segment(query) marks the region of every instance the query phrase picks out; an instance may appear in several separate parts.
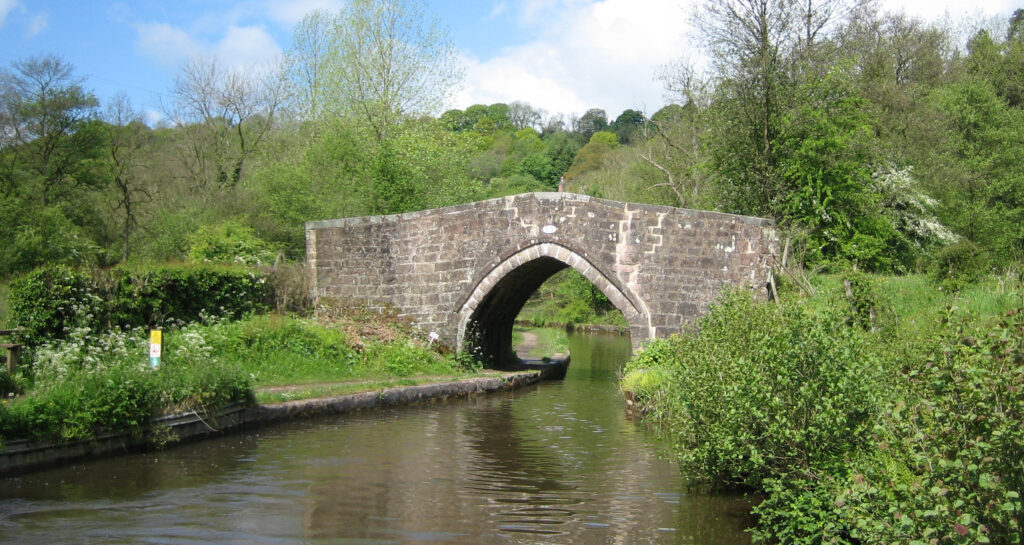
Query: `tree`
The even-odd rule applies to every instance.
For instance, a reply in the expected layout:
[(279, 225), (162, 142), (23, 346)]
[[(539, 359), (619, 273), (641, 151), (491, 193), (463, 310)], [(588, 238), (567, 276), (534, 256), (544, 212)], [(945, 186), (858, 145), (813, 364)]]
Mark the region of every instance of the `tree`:
[(722, 149), (727, 155), (720, 160), (725, 175), (752, 185), (737, 204), (748, 213), (771, 213), (771, 201), (777, 185), (775, 158), (772, 147), (777, 131), (777, 122), (783, 110), (789, 76), (786, 63), (796, 44), (795, 2), (791, 0), (707, 0), (696, 14), (695, 21), (712, 56), (718, 75), (724, 80), (719, 86), (716, 101), (726, 106), (725, 115), (730, 118), (730, 129), (723, 133)]
[(277, 65), (262, 71), (227, 70), (220, 66), (216, 59), (197, 57), (185, 65), (175, 80), (172, 90), (173, 104), (167, 114), (181, 133), (182, 158), (194, 182), (201, 187), (213, 184), (220, 188), (235, 187), (242, 178), (246, 161), (258, 148), (273, 125), (284, 96), (283, 73)]
[(422, 3), (417, 0), (351, 0), (335, 17), (332, 29), (332, 45), (330, 77), (335, 86), (332, 90), (346, 110), (371, 127), (378, 141), (382, 142), (390, 136), (399, 122), (410, 117), (437, 112), (446, 102), (462, 75), (457, 63), (455, 49), (445, 31), (434, 21), (425, 24)]
[(608, 128), (607, 114), (603, 109), (593, 108), (588, 110), (578, 119), (574, 130), (578, 135), (582, 142), (589, 142), (590, 138), (595, 132), (602, 131)]
[(4, 168), (0, 178), (0, 190), (9, 194), (25, 183), (38, 185), (38, 197), (42, 206), (66, 196), (71, 189), (94, 182), (80, 168), (83, 160), (95, 154), (98, 137), (90, 123), (95, 117), (98, 100), (82, 88), (82, 79), (75, 76), (71, 64), (56, 56), (43, 56), (15, 62), (12, 70), (4, 70), (0, 75), (0, 151), (3, 155)]
[(144, 170), (146, 166), (144, 155), (149, 142), (151, 130), (143, 122), (141, 113), (133, 108), (129, 99), (123, 94), (118, 94), (107, 108), (105, 116), (107, 123), (107, 145), (108, 173), (117, 196), (116, 209), (124, 212), (121, 224), (121, 259), (126, 262), (129, 257), (129, 244), (133, 230), (138, 224), (139, 206), (151, 200), (152, 196), (145, 185)]
[(286, 58), (287, 74), (292, 90), (292, 108), (301, 120), (320, 120), (337, 111), (331, 96), (332, 85), (329, 78), (331, 59), (333, 53), (332, 34), (334, 22), (329, 13), (321, 10), (314, 10), (304, 16), (293, 32), (293, 41), (291, 49)]
[(610, 126), (610, 128), (617, 136), (620, 143), (625, 144), (629, 144), (633, 138), (634, 134), (640, 130), (646, 121), (646, 117), (639, 110), (627, 109), (620, 114)]
[(695, 23), (712, 58), (718, 81), (714, 96), (718, 130), (715, 145), (717, 175), (730, 184), (731, 209), (744, 213), (777, 215), (775, 204), (781, 191), (778, 154), (774, 148), (783, 119), (794, 104), (792, 99), (798, 86), (812, 82), (825, 74), (833, 59), (827, 55), (836, 49), (828, 47), (829, 30), (864, 4), (865, 0), (852, 4), (844, 0), (707, 0), (696, 13)]
[(543, 115), (542, 111), (533, 107), (527, 103), (519, 101), (515, 101), (508, 105), (508, 118), (513, 128), (517, 130), (528, 128), (540, 128)]

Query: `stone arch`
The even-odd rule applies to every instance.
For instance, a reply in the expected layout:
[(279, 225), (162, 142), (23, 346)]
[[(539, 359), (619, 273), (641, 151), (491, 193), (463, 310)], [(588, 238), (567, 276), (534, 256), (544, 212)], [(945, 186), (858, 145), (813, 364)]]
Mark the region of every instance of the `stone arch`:
[[(629, 324), (634, 335), (646, 333), (649, 329), (649, 314), (643, 301), (626, 288), (622, 287), (582, 255), (560, 244), (552, 242), (542, 242), (529, 245), (513, 253), (488, 270), (470, 290), (457, 310), (458, 322), (458, 345), (460, 349), (466, 345), (468, 337), (478, 337), (472, 342), (481, 349), (489, 364), (499, 367), (518, 361), (511, 344), (512, 328), (516, 317), (529, 297), (551, 276), (564, 268), (571, 267), (580, 273), (602, 292), (623, 315)], [(634, 346), (646, 339), (633, 339)]]

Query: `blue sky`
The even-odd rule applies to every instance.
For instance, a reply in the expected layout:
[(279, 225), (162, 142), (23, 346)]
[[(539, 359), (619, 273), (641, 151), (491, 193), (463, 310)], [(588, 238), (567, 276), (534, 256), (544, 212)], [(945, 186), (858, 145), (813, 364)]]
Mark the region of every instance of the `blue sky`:
[[(680, 0), (426, 0), (426, 12), (448, 29), (467, 74), (452, 107), (523, 100), (550, 113), (581, 113), (591, 107), (604, 108), (612, 118), (628, 107), (652, 113), (666, 103), (656, 76), (659, 67), (679, 57), (699, 57), (687, 34), (687, 6), (696, 2)], [(149, 112), (149, 120), (157, 120), (177, 69), (193, 55), (213, 55), (226, 66), (241, 67), (264, 63), (289, 48), (292, 30), (304, 13), (317, 8), (336, 11), (345, 0), (0, 0), (0, 65), (40, 54), (58, 54), (74, 65), (87, 87), (104, 102), (120, 91), (126, 92), (136, 108)], [(983, 0), (968, 3), (951, 0), (883, 0), (884, 7), (931, 19), (949, 16), (969, 27), (993, 15), (1005, 21), (1019, 0)]]

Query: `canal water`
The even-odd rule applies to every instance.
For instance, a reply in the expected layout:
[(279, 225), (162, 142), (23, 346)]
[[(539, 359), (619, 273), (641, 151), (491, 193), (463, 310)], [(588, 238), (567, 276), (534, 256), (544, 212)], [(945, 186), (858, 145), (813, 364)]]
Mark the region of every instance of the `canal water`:
[(615, 385), (618, 370), (629, 355), (629, 337), (602, 335), (571, 335), (572, 362), (566, 379), (503, 394), (385, 411), (299, 421), (154, 452), (121, 456), (0, 480), (0, 543), (37, 544), (73, 543), (332, 544), (484, 543), (661, 544), (748, 544), (749, 506), (741, 497), (700, 495), (684, 489), (676, 465), (660, 458), (657, 444), (644, 427), (628, 419)]

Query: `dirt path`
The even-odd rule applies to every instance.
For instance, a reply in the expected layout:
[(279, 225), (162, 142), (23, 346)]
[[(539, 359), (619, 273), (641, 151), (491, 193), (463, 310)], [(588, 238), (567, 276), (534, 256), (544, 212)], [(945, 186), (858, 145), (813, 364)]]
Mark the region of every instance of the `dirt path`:
[(516, 348), (516, 352), (519, 357), (523, 359), (527, 359), (531, 357), (531, 352), (538, 348), (538, 336), (534, 333), (527, 331), (522, 331), (523, 340)]

